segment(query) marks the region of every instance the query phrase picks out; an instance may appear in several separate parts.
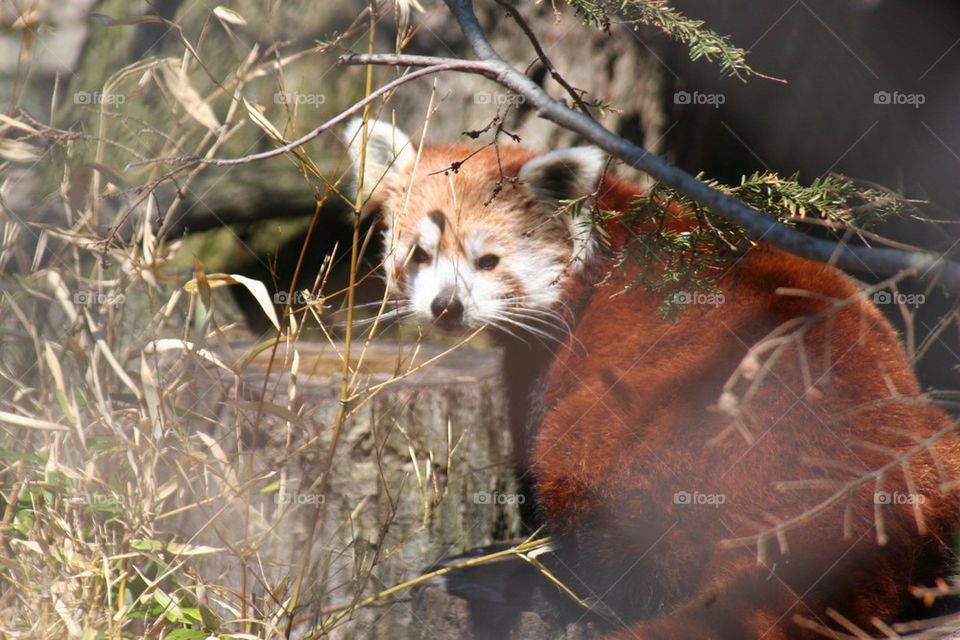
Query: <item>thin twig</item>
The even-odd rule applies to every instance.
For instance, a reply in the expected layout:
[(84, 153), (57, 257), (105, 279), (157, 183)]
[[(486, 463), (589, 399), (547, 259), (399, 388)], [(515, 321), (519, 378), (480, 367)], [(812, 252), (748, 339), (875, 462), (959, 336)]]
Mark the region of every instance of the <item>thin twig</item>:
[(954, 291), (960, 291), (960, 264), (928, 251), (909, 252), (888, 248), (850, 246), (812, 237), (790, 228), (736, 199), (713, 188), (641, 147), (608, 130), (588, 115), (574, 110), (550, 96), (527, 76), (503, 60), (490, 44), (474, 12), (471, 0), (444, 0), (455, 17), (479, 61), (470, 62), (424, 56), (372, 54), (341, 57), (342, 64), (375, 64), (424, 67), (479, 74), (492, 79), (521, 96), (537, 110), (539, 116), (572, 131), (633, 167), (641, 170), (709, 208), (729, 221), (742, 227), (752, 240), (764, 242), (804, 258), (831, 264), (850, 271), (889, 275), (913, 269), (920, 278), (939, 282)]
[(503, 0), (494, 0), (502, 6), (518, 25), (527, 37), (541, 62), (554, 80), (564, 88), (583, 113), (590, 115), (590, 111), (577, 92), (562, 76), (557, 70), (547, 55), (529, 24), (515, 8)]
[[(492, 66), (484, 63), (449, 59), (435, 65), (413, 64), (409, 66), (425, 67), (409, 73), (377, 89), (336, 116), (297, 139), (271, 150), (236, 158), (171, 157), (162, 160), (169, 163), (183, 162), (186, 166), (201, 164), (220, 167), (242, 165), (278, 157), (291, 152), (315, 139), (325, 132), (341, 124), (381, 96), (388, 94), (398, 87), (411, 81), (425, 76), (451, 70), (466, 71), (494, 78), (495, 70)], [(360, 58), (371, 54), (359, 54), (340, 57), (341, 64), (367, 64), (355, 61)], [(416, 59), (420, 62), (424, 60), (442, 60), (429, 58), (425, 56), (403, 56)]]

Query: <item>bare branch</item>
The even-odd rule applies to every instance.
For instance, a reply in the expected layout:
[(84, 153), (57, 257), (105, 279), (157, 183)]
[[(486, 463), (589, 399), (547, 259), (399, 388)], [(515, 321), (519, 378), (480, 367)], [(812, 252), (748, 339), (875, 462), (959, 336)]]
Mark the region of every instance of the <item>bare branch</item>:
[[(364, 107), (382, 96), (388, 94), (401, 85), (424, 76), (451, 70), (467, 72), (494, 77), (496, 70), (492, 65), (480, 62), (451, 59), (431, 58), (424, 56), (404, 56), (414, 60), (403, 64), (407, 66), (425, 67), (400, 77), (379, 88), (363, 99), (355, 103), (341, 113), (297, 139), (271, 150), (236, 158), (213, 158), (183, 157), (167, 158), (165, 162), (183, 162), (188, 166), (198, 164), (217, 166), (230, 166), (246, 164), (277, 157), (293, 151), (318, 137), (323, 133), (344, 122), (353, 115), (361, 111)], [(363, 55), (342, 56), (341, 62), (351, 64)], [(365, 64), (360, 61), (355, 64)]]
[(529, 24), (523, 17), (520, 12), (504, 0), (495, 0), (498, 4), (502, 6), (518, 25), (529, 40), (539, 59), (555, 81), (566, 90), (574, 102), (582, 112), (589, 115), (589, 109), (575, 89), (567, 82), (557, 70), (547, 55)]
[[(834, 265), (850, 271), (886, 275), (905, 274), (940, 283), (953, 291), (960, 291), (960, 264), (930, 251), (911, 252), (888, 248), (850, 246), (812, 237), (785, 226), (740, 201), (713, 188), (641, 147), (609, 131), (588, 115), (571, 109), (548, 94), (524, 74), (503, 60), (490, 44), (474, 12), (471, 0), (445, 0), (480, 62), (455, 61), (434, 57), (378, 54), (345, 56), (340, 61), (345, 64), (377, 64), (427, 67), (424, 71), (450, 70), (484, 75), (522, 96), (538, 111), (538, 115), (576, 133), (631, 166), (641, 170), (702, 204), (731, 222), (740, 225), (752, 240), (764, 242), (805, 258)], [(293, 148), (296, 142), (286, 146)]]

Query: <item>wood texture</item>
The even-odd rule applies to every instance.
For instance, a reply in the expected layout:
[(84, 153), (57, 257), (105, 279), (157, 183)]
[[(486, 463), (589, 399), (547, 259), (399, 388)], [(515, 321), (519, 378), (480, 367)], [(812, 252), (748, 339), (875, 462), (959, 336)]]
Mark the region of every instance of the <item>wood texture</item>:
[[(269, 359), (269, 350), (244, 370), (234, 397), (205, 398), (224, 403), (223, 421), (208, 433), (218, 443), (224, 457), (224, 478), (197, 478), (187, 502), (207, 501), (180, 519), (173, 529), (182, 537), (198, 536), (194, 542), (227, 549), (248, 550), (252, 590), (258, 602), (290, 596), (300, 563), (309, 550), (296, 636), (333, 611), (417, 576), (440, 559), (520, 532), (516, 508), (477, 495), (513, 492), (511, 448), (498, 352), (462, 348), (383, 388), (371, 401), (364, 403), (365, 390), (404, 370), (413, 345), (372, 344), (360, 376), (358, 410), (344, 425), (325, 494), (310, 493), (324, 461), (339, 403), (340, 359), (331, 346), (301, 343), (299, 367), (295, 375), (280, 353), (261, 393)], [(416, 623), (405, 592), (392, 602), (359, 611), (331, 637), (358, 638), (403, 638)], [(210, 556), (201, 566), (210, 582), (241, 589), (240, 565), (232, 553)], [(229, 488), (244, 485), (253, 468), (254, 488), (248, 510), (242, 492), (234, 499)], [(441, 347), (421, 347), (415, 361), (420, 364), (440, 354)], [(254, 429), (251, 406), (263, 397), (266, 403), (262, 418)], [(309, 533), (319, 507), (320, 515), (312, 546)]]

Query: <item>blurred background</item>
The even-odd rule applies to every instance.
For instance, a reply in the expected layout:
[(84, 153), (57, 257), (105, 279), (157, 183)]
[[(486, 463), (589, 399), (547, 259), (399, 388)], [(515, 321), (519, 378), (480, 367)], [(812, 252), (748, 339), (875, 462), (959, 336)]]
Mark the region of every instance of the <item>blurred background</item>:
[[(805, 181), (833, 172), (888, 188), (916, 201), (925, 224), (912, 219), (893, 221), (880, 233), (936, 251), (955, 251), (960, 190), (960, 133), (955, 115), (960, 99), (960, 8), (948, 1), (832, 0), (703, 3), (678, 0), (675, 6), (749, 51), (748, 62), (761, 72), (787, 82), (725, 77), (708, 60), (690, 61), (687, 48), (650, 29), (613, 26), (609, 35), (583, 28), (573, 16), (546, 3), (518, 3), (556, 66), (572, 85), (609, 104), (601, 120), (609, 127), (687, 169), (732, 184), (754, 171), (769, 170)], [(101, 150), (79, 134), (64, 158), (56, 152), (10, 166), (3, 203), (8, 214), (39, 223), (62, 213), (44, 210), (46, 197), (61, 186), (67, 166), (73, 197), (79, 197), (98, 164), (123, 192), (157, 178), (160, 167), (143, 162), (150, 157), (177, 155), (211, 130), (231, 107), (231, 97), (216, 85), (243, 64), (257, 68), (243, 95), (262, 106), (277, 127), (291, 138), (323, 122), (362, 95), (362, 70), (337, 66), (337, 55), (367, 46), (363, 31), (324, 49), (322, 45), (348, 29), (366, 3), (353, 1), (259, 3), (238, 1), (222, 5), (238, 16), (212, 25), (207, 5), (181, 0), (148, 3), (84, 0), (6, 3), (0, 67), (0, 102), (24, 109), (39, 121), (87, 135), (106, 134), (115, 144)], [(185, 201), (175, 216), (162, 224), (170, 238), (189, 235), (204, 257), (279, 286), (290, 278), (315, 206), (314, 191), (285, 157), (251, 165), (203, 169), (187, 191), (180, 193), (173, 178), (159, 192)], [(432, 92), (439, 112), (430, 125), (431, 140), (461, 140), (463, 131), (483, 129), (498, 111), (526, 145), (542, 149), (577, 142), (484, 80), (448, 74), (403, 87), (387, 107), (412, 129), (420, 127)], [(441, 3), (427, 2), (413, 16), (414, 33), (406, 52), (469, 57), (457, 29)], [(557, 87), (505, 12), (492, 1), (476, 3), (500, 53), (557, 94)], [(298, 284), (312, 285), (322, 256), (350, 236), (344, 205), (331, 197), (307, 249), (311, 259)], [(956, 321), (942, 331), (919, 365), (928, 384), (950, 387), (959, 347)], [(171, 78), (185, 55), (181, 36), (194, 43), (204, 68), (190, 71), (191, 83), (210, 105), (186, 107)], [(273, 148), (274, 142), (250, 125), (233, 133), (218, 155), (237, 156)], [(306, 146), (311, 159), (332, 176), (343, 155), (334, 131)], [(934, 293), (914, 328), (921, 342), (952, 307)], [(392, 7), (385, 5), (376, 27), (380, 50), (393, 50), (398, 35)], [(177, 141), (164, 137), (171, 111), (199, 126)], [(1, 266), (9, 271), (27, 268), (7, 249)], [(104, 81), (126, 67), (110, 95), (102, 96)], [(97, 108), (104, 98), (117, 106), (105, 115)], [(265, 328), (262, 314), (248, 317), (256, 330)], [(393, 78), (394, 71), (378, 69), (377, 79)], [(371, 279), (363, 297), (378, 295)], [(175, 22), (179, 31), (152, 16)], [(17, 256), (33, 262), (32, 251)]]
[[(878, 232), (906, 243), (957, 254), (960, 136), (955, 115), (960, 101), (960, 8), (950, 1), (834, 0), (702, 3), (678, 0), (674, 5), (747, 50), (754, 69), (785, 81), (723, 77), (709, 60), (690, 61), (687, 48), (653, 30), (613, 25), (609, 34), (582, 27), (570, 10), (554, 9), (551, 3), (517, 3), (559, 71), (577, 88), (608, 105), (601, 117), (604, 124), (686, 169), (732, 184), (754, 171), (767, 170), (808, 181), (833, 172), (890, 189), (917, 203), (917, 217), (892, 221)], [(117, 0), (53, 0), (4, 4), (0, 101), (29, 113), (37, 121), (75, 132), (66, 152), (8, 148), (3, 210), (25, 222), (44, 224), (63, 214), (49, 196), (67, 183), (71, 198), (79, 201), (99, 174), (124, 195), (162, 176), (168, 168), (145, 160), (188, 153), (238, 105), (216, 85), (242, 67), (252, 70), (242, 90), (288, 138), (310, 130), (356, 100), (362, 93), (362, 69), (338, 67), (337, 55), (366, 48), (366, 32), (348, 30), (367, 3), (343, 1), (228, 2), (214, 23), (206, 4), (177, 0), (142, 3)], [(167, 238), (186, 237), (211, 270), (222, 266), (287, 289), (316, 204), (317, 177), (301, 177), (287, 157), (254, 164), (201, 170), (187, 189), (179, 190), (176, 176), (160, 183), (158, 208), (182, 197), (177, 214), (159, 224)], [(386, 108), (413, 131), (421, 126), (432, 94), (437, 112), (429, 128), (431, 140), (462, 140), (462, 132), (483, 129), (498, 113), (527, 146), (544, 149), (577, 142), (487, 81), (448, 74), (402, 87)], [(934, 289), (911, 328), (919, 345), (935, 331), (918, 365), (924, 382), (933, 386), (955, 388), (959, 346), (957, 320), (938, 324), (954, 307)], [(412, 15), (413, 34), (405, 51), (433, 55), (470, 56), (442, 2), (424, 2)], [(476, 6), (499, 51), (559, 97), (561, 92), (503, 9), (491, 1)], [(311, 287), (324, 256), (350, 236), (346, 207), (336, 197), (326, 199), (320, 227), (311, 236), (298, 286)], [(234, 130), (216, 154), (228, 158), (273, 148), (274, 142), (255, 126)], [(337, 131), (309, 143), (305, 150), (322, 171), (334, 176), (343, 156)], [(9, 272), (23, 271), (36, 260), (33, 234), (21, 234), (22, 251), (4, 250), (0, 266)], [(393, 4), (384, 2), (377, 24), (378, 50), (394, 50), (398, 36)], [(189, 71), (194, 94), (177, 89), (177, 70), (186, 58), (182, 37), (194, 44), (201, 64)], [(360, 297), (368, 301), (379, 295), (377, 279), (367, 279)], [(266, 329), (266, 319), (255, 309), (246, 315), (254, 330)], [(335, 284), (345, 282), (342, 257), (330, 276)], [(378, 83), (396, 76), (395, 70), (377, 69)], [(97, 222), (105, 228), (117, 222), (106, 211)], [(169, 139), (171, 112), (179, 128), (177, 139)], [(106, 149), (93, 143), (97, 134), (112, 141)], [(107, 78), (113, 78), (112, 94), (102, 95)], [(245, 310), (251, 298), (238, 290)]]

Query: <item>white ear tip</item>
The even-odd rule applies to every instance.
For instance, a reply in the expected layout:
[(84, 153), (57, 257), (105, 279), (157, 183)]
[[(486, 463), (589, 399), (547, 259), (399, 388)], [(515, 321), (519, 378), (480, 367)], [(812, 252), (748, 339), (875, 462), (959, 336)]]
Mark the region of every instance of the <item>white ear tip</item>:
[[(344, 131), (345, 141), (353, 168), (355, 180), (360, 183), (360, 165), (363, 164), (363, 195), (366, 200), (381, 182), (389, 182), (406, 168), (412, 164), (415, 154), (410, 138), (393, 124), (379, 120), (366, 120), (366, 138), (362, 133), (364, 126), (364, 118), (353, 118), (346, 125)], [(359, 162), (362, 156), (365, 162)]]
[[(361, 144), (361, 133), (364, 121), (363, 118), (357, 117), (349, 120), (344, 130), (345, 142), (349, 148)], [(368, 137), (372, 134), (376, 121), (370, 120), (367, 124)]]
[[(379, 120), (369, 119), (367, 122), (367, 134), (368, 140), (376, 137), (395, 138), (399, 141), (406, 142), (406, 136), (399, 131), (390, 123)], [(361, 144), (361, 134), (364, 122), (363, 118), (357, 117), (348, 121), (345, 128), (344, 133), (346, 143), (351, 146)]]
[(363, 122), (362, 118), (355, 117), (348, 121), (344, 128), (344, 139), (347, 145), (350, 145), (359, 132)]
[(599, 148), (594, 146), (581, 146), (568, 149), (572, 158), (580, 161), (584, 166), (599, 177), (599, 175), (603, 168), (606, 162), (606, 153)]
[(606, 155), (605, 152), (598, 147), (590, 145), (588, 146), (579, 146), (570, 148), (570, 150), (584, 157), (588, 157), (595, 162), (600, 162), (604, 160)]

